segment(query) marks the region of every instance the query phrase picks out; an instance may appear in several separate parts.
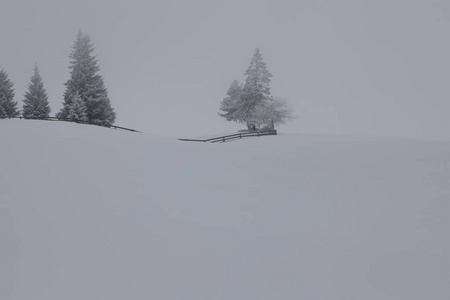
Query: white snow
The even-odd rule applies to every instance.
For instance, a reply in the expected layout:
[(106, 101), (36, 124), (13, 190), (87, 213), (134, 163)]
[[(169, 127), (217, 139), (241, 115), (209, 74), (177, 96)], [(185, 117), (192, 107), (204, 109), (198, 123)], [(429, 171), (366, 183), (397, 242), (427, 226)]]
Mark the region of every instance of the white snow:
[(59, 300), (138, 299), (191, 300), (336, 299), (351, 300), (372, 299), (445, 300), (450, 298), (450, 209), (450, 142), (293, 134), (250, 138), (222, 144), (180, 142), (174, 139), (71, 123), (22, 120), (0, 120), (0, 299), (22, 300), (31, 299)]

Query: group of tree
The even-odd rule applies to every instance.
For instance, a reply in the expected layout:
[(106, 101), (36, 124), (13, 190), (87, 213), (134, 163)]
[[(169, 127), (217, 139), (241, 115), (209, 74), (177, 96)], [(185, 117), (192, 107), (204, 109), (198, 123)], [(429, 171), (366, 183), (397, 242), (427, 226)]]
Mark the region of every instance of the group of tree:
[[(116, 114), (111, 106), (107, 90), (104, 86), (103, 77), (97, 74), (99, 70), (96, 58), (92, 53), (94, 49), (89, 36), (80, 30), (75, 41), (72, 52), (70, 55), (71, 60), (70, 65), (70, 79), (65, 83), (66, 89), (64, 96), (63, 108), (55, 116), (60, 119), (69, 119), (101, 125), (112, 125), (116, 119)], [(22, 111), (21, 113), (14, 98), (14, 91), (13, 84), (8, 78), (7, 74), (4, 70), (0, 70), (0, 117), (16, 117), (21, 114), (25, 118), (41, 119), (48, 118), (51, 110), (49, 105), (48, 98), (40, 72), (36, 64), (28, 87), (28, 91), (24, 95)]]
[(49, 105), (48, 98), (41, 75), (36, 64), (28, 87), (28, 91), (24, 94), (22, 112), (20, 112), (16, 101), (14, 101), (14, 92), (13, 83), (9, 80), (5, 70), (0, 70), (0, 117), (15, 117), (21, 114), (25, 118), (34, 118), (41, 119), (49, 117), (50, 112), (51, 110)]
[(245, 73), (246, 77), (245, 83), (243, 84), (236, 80), (232, 82), (228, 90), (227, 95), (221, 102), (220, 110), (223, 112), (218, 114), (228, 121), (233, 121), (247, 125), (248, 130), (268, 129), (273, 130), (275, 125), (282, 124), (293, 117), (292, 110), (288, 107), (285, 99), (281, 98), (274, 98), (270, 92), (270, 84), (272, 75), (267, 69), (266, 65), (263, 60), (260, 50), (256, 49), (250, 64)]
[[(104, 86), (103, 77), (97, 74), (99, 70), (96, 57), (92, 53), (94, 49), (89, 36), (80, 30), (73, 46), (73, 50), (70, 55), (70, 79), (65, 83), (66, 89), (64, 95), (63, 109), (55, 115), (60, 119), (71, 119), (101, 125), (112, 125), (116, 119), (116, 114), (111, 106), (107, 90)], [(219, 115), (229, 121), (233, 121), (247, 125), (248, 130), (269, 129), (274, 129), (275, 125), (282, 124), (292, 118), (292, 110), (287, 106), (285, 98), (273, 98), (270, 92), (270, 84), (272, 75), (267, 69), (259, 49), (256, 49), (250, 64), (245, 73), (246, 79), (244, 85), (236, 80), (232, 82), (228, 90), (227, 95), (221, 102)], [(22, 115), (26, 118), (49, 118), (50, 109), (47, 94), (37, 66), (35, 66), (28, 89), (24, 97)], [(0, 69), (0, 117), (14, 117), (21, 114), (14, 99), (14, 92), (13, 85), (4, 71)]]

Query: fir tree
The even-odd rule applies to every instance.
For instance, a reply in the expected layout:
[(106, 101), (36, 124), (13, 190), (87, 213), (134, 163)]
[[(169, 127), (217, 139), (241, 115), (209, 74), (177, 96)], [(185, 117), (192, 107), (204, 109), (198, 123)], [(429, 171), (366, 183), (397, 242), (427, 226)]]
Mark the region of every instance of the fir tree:
[(225, 113), (219, 113), (220, 116), (226, 118), (227, 121), (243, 122), (243, 113), (241, 109), (242, 92), (243, 88), (241, 84), (235, 79), (231, 84), (227, 92), (227, 97), (222, 100), (220, 109)]
[(39, 119), (48, 118), (51, 110), (49, 106), (48, 98), (37, 64), (34, 68), (34, 73), (31, 78), (30, 83), (28, 86), (28, 90), (25, 94), (23, 102), (24, 102), (22, 114), (25, 118), (37, 118)]
[(17, 102), (14, 101), (14, 94), (13, 83), (9, 80), (7, 75), (4, 70), (0, 70), (0, 117), (14, 117), (20, 115), (20, 113), (17, 106)]
[(67, 118), (72, 119), (77, 121), (88, 122), (87, 109), (86, 105), (82, 98), (77, 93), (72, 97), (71, 101), (72, 105), (70, 107), (69, 112)]
[(257, 48), (248, 68), (245, 73), (247, 77), (243, 89), (242, 102), (243, 100), (244, 119), (249, 129), (256, 129), (256, 125), (254, 121), (253, 114), (256, 108), (264, 104), (264, 102), (272, 99), (269, 87), (272, 75), (267, 69), (266, 65), (263, 61), (260, 50)]
[(71, 78), (65, 83), (66, 89), (64, 96), (63, 108), (57, 115), (58, 118), (69, 118), (69, 114), (76, 94), (82, 99), (86, 108), (87, 122), (102, 125), (110, 125), (114, 123), (116, 115), (112, 107), (109, 99), (107, 90), (104, 86), (103, 78), (96, 73), (99, 71), (96, 58), (92, 53), (94, 49), (90, 39), (89, 35), (82, 33), (80, 29), (75, 42), (70, 57), (72, 59), (70, 68)]

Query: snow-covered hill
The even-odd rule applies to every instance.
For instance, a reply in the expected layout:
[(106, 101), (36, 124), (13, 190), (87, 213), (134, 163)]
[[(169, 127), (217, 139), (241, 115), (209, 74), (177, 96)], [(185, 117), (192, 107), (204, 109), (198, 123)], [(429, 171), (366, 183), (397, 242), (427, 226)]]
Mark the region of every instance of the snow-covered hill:
[(223, 144), (186, 143), (172, 139), (71, 123), (17, 120), (0, 120), (0, 299), (43, 299), (47, 300), (96, 299), (226, 300), (299, 299), (387, 300), (402, 299), (450, 299), (450, 209), (450, 142), (329, 136), (285, 135), (251, 138)]

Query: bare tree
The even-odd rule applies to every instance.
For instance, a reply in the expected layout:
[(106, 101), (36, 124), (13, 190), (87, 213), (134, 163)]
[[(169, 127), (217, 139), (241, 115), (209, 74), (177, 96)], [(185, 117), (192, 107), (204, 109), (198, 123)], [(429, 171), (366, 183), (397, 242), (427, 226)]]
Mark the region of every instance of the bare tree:
[(259, 128), (263, 128), (273, 130), (276, 125), (284, 124), (288, 121), (294, 118), (293, 114), (293, 110), (288, 106), (285, 98), (276, 97), (275, 99), (267, 100), (263, 103), (255, 108), (252, 116), (252, 120)]

